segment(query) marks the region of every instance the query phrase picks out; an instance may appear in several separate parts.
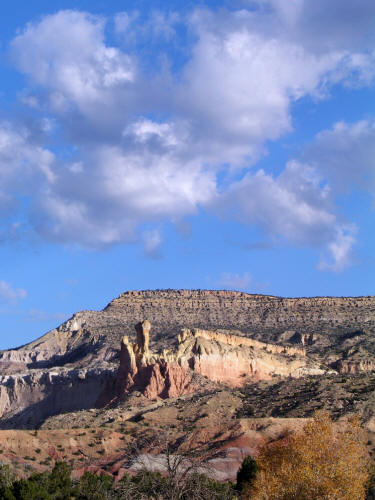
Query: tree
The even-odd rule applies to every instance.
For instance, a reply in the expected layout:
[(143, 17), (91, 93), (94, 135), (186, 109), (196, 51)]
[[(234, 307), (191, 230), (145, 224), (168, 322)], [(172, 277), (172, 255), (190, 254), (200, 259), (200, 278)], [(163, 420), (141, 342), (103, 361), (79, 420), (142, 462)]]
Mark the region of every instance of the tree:
[(15, 498), (11, 490), (12, 485), (15, 479), (15, 476), (12, 472), (9, 465), (1, 464), (0, 467), (0, 498), (7, 500), (12, 500)]
[(12, 488), (12, 492), (17, 500), (51, 500), (52, 498), (48, 492), (46, 488), (45, 481), (45, 475), (41, 474), (33, 474), (27, 479), (23, 478), (19, 480), (14, 482)]
[(66, 463), (62, 462), (57, 462), (48, 477), (48, 483), (47, 487), (48, 491), (53, 499), (62, 500), (70, 500), (71, 496), (72, 485), (71, 476), (71, 471), (69, 467)]
[(249, 487), (253, 484), (258, 470), (257, 462), (249, 455), (244, 458), (244, 459), (239, 470), (238, 470), (237, 474), (236, 491), (242, 492), (245, 486)]
[(283, 441), (267, 445), (261, 451), (257, 459), (259, 471), (253, 485), (246, 488), (244, 498), (254, 500), (364, 500), (366, 493), (366, 487), (369, 477), (369, 460), (364, 432), (360, 426), (358, 418), (354, 418), (348, 422), (343, 430), (337, 430), (327, 412), (317, 412), (312, 420), (307, 423), (302, 432), (289, 435)]
[(113, 478), (111, 476), (104, 474), (100, 475), (94, 474), (91, 472), (85, 472), (81, 478), (78, 486), (77, 499), (82, 500), (104, 500), (112, 497)]

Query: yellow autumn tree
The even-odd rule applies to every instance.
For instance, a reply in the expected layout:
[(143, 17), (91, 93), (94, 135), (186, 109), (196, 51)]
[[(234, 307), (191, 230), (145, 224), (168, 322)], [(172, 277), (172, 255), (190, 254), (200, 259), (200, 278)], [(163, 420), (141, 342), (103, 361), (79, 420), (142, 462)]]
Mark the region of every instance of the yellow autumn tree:
[(363, 500), (366, 495), (366, 487), (369, 477), (369, 460), (366, 444), (365, 434), (360, 425), (358, 418), (353, 418), (340, 430), (333, 423), (327, 412), (317, 412), (312, 420), (307, 423), (301, 432), (289, 435), (282, 441), (264, 447), (257, 458), (258, 472), (256, 479), (245, 491), (244, 499), (251, 500)]

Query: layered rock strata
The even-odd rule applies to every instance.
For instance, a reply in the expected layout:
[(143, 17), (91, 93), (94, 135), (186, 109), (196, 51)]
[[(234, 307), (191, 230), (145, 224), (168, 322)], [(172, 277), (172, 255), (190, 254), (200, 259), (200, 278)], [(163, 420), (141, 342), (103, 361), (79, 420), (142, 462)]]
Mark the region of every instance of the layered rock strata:
[(114, 373), (110, 364), (106, 367), (86, 369), (72, 369), (58, 368), (46, 371), (38, 370), (31, 370), (26, 373), (0, 376), (0, 428), (35, 428), (50, 416), (74, 410), (88, 409), (93, 407), (98, 395), (113, 378)]
[[(264, 342), (301, 343), (310, 351), (316, 349), (319, 354), (320, 345), (329, 346), (337, 344), (342, 334), (359, 330), (366, 332), (366, 340), (375, 346), (375, 297), (339, 297), (285, 298), (228, 291), (192, 290), (148, 290), (126, 292), (110, 303), (103, 311), (80, 311), (60, 326), (38, 339), (22, 347), (0, 352), (0, 369), (6, 373), (32, 368), (60, 366), (71, 363), (87, 366), (91, 359), (111, 361), (118, 355), (119, 346), (123, 335), (132, 335), (133, 325), (146, 317), (152, 322), (154, 334), (153, 344), (168, 346), (169, 336), (183, 327), (211, 330), (233, 330)], [(284, 332), (295, 331), (295, 336), (291, 338)]]
[(177, 337), (178, 344), (176, 349), (166, 349), (157, 354), (149, 350), (149, 342), (150, 322), (146, 320), (136, 325), (137, 337), (136, 343), (130, 343), (128, 337), (124, 336), (121, 343), (120, 365), (115, 381), (107, 387), (98, 399), (97, 406), (103, 406), (116, 399), (120, 399), (134, 390), (141, 391), (148, 399), (176, 397), (192, 392), (197, 389), (194, 374), (206, 377), (212, 382), (225, 384), (231, 387), (239, 387), (250, 381), (267, 380), (274, 376), (289, 377), (299, 377), (306, 374), (324, 374), (323, 370), (309, 361), (303, 348), (278, 346), (243, 337), (199, 329), (185, 329)]

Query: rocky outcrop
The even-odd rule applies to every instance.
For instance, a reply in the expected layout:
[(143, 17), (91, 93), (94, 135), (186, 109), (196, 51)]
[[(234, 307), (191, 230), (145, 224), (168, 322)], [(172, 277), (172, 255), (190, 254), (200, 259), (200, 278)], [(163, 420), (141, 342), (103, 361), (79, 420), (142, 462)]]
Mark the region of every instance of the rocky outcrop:
[(193, 329), (183, 329), (181, 334), (177, 337), (180, 343), (190, 336), (203, 338), (211, 341), (215, 341), (224, 344), (235, 347), (253, 347), (259, 349), (263, 349), (271, 353), (287, 354), (291, 356), (295, 355), (306, 356), (306, 350), (302, 348), (285, 346), (265, 343), (246, 337), (214, 331), (209, 331), (195, 328)]
[(49, 416), (69, 411), (93, 407), (98, 395), (112, 378), (114, 374), (112, 368), (109, 364), (106, 368), (78, 369), (57, 369), (46, 371), (34, 370), (21, 374), (0, 376), (0, 428), (35, 428)]
[(340, 374), (358, 374), (362, 372), (369, 372), (375, 370), (375, 360), (361, 359), (363, 360), (345, 359), (337, 361), (333, 366)]
[(149, 320), (136, 325), (137, 337), (136, 343), (130, 343), (128, 337), (124, 336), (121, 343), (120, 366), (115, 381), (108, 386), (98, 399), (97, 406), (104, 406), (114, 399), (120, 399), (134, 390), (141, 391), (148, 399), (176, 397), (192, 392), (197, 389), (194, 374), (206, 377), (212, 382), (225, 384), (231, 387), (239, 387), (250, 381), (267, 380), (274, 376), (297, 377), (307, 374), (323, 374), (324, 370), (310, 362), (302, 348), (276, 346), (243, 337), (199, 329), (185, 329), (177, 336), (178, 344), (175, 349), (165, 349), (159, 354), (154, 353), (148, 349), (150, 326)]
[[(101, 360), (109, 361), (115, 352), (109, 347), (104, 345), (100, 336), (97, 331), (98, 323), (96, 316), (99, 313), (84, 311), (77, 313), (69, 320), (40, 338), (24, 346), (14, 349), (0, 351), (0, 370), (4, 373), (11, 373), (15, 371), (23, 372), (27, 369), (48, 368), (74, 363), (77, 365), (84, 360), (81, 366), (85, 368), (94, 355), (93, 361), (97, 364)], [(103, 329), (103, 323), (99, 327)]]

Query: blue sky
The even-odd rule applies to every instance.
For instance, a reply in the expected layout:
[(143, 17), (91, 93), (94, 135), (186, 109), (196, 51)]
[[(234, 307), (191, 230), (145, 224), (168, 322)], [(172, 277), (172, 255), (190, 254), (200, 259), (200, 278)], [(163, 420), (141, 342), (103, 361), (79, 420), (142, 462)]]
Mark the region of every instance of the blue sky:
[(348, 295), (370, 295), (375, 293), (375, 240), (373, 236), (375, 181), (375, 7), (373, 0), (315, 0), (257, 0), (180, 2), (174, 1), (15, 1), (1, 7), (0, 82), (0, 348), (16, 346), (36, 338), (81, 309), (102, 309), (112, 298), (129, 289), (170, 288), (225, 288), (283, 296)]

